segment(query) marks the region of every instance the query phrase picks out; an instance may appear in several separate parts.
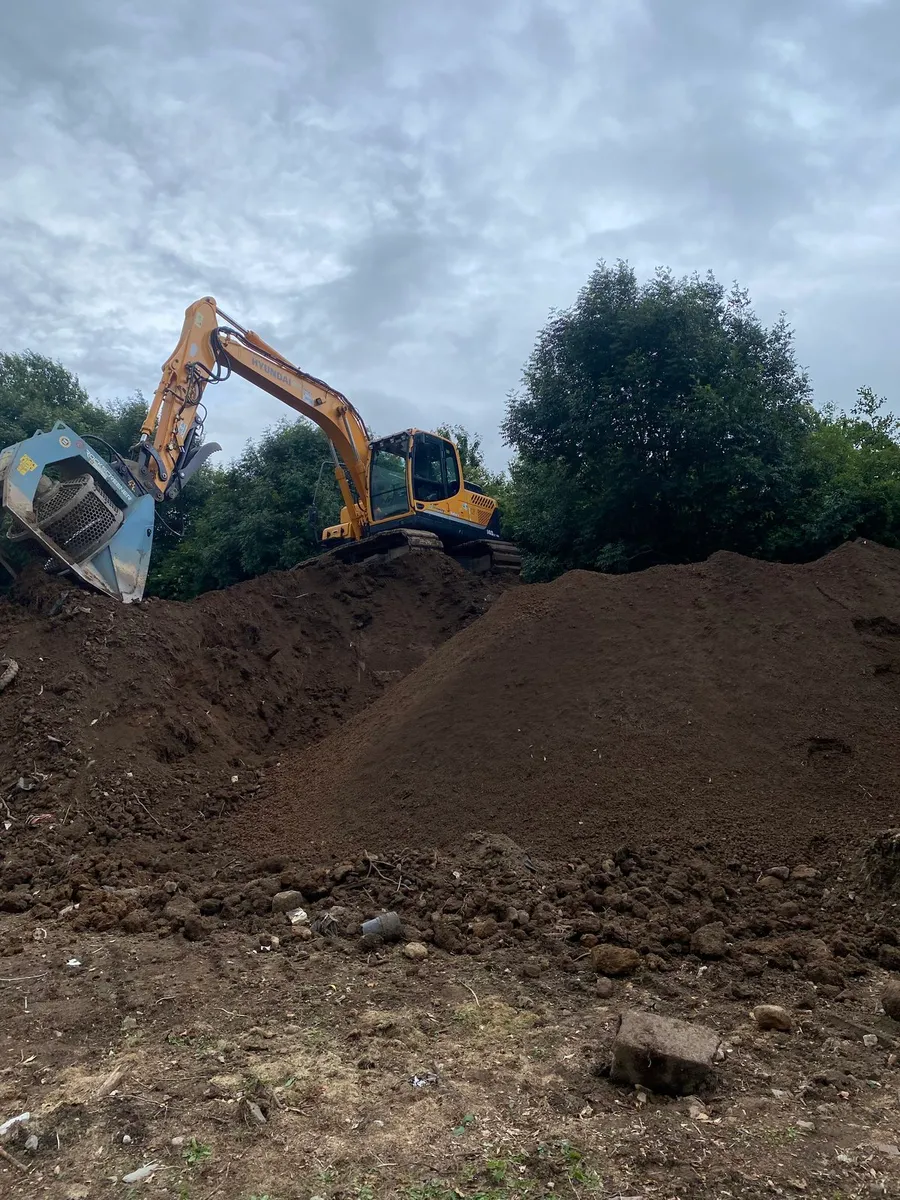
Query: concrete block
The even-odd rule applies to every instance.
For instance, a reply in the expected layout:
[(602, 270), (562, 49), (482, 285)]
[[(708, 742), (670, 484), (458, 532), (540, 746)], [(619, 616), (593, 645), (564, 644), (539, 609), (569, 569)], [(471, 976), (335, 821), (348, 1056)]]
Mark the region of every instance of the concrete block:
[(613, 1048), (610, 1078), (615, 1082), (641, 1085), (651, 1090), (668, 1094), (683, 1095), (695, 1093), (710, 1077), (721, 1038), (710, 1027), (637, 1011), (624, 1013), (620, 1020)]

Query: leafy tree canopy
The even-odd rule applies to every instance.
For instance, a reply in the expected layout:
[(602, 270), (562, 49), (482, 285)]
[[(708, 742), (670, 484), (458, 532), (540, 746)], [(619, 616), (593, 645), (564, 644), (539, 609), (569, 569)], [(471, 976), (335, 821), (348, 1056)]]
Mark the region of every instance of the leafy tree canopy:
[(628, 263), (598, 265), (571, 309), (553, 314), (526, 365), (523, 389), (510, 398), (503, 432), (518, 454), (512, 470), (516, 532), (537, 575), (546, 577), (572, 566), (622, 571), (658, 562), (685, 562), (725, 548), (749, 554), (764, 554), (783, 516), (804, 488), (805, 443), (817, 423), (808, 380), (795, 361), (791, 332), (783, 318), (767, 329), (757, 319), (743, 290), (726, 291), (712, 276), (677, 278), (663, 269), (642, 285)]

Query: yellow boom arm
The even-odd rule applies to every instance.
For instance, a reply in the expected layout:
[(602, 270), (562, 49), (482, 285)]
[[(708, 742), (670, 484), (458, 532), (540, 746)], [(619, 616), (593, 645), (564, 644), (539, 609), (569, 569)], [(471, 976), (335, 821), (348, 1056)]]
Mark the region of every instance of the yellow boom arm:
[(204, 458), (198, 443), (202, 422), (199, 410), (206, 385), (223, 381), (234, 372), (316, 423), (327, 434), (335, 459), (335, 475), (349, 518), (352, 535), (358, 541), (371, 519), (368, 507), (369, 434), (360, 415), (344, 395), (291, 364), (254, 332), (242, 328), (218, 309), (214, 298), (204, 297), (187, 308), (180, 340), (162, 370), (162, 376), (142, 428), (138, 462), (142, 484), (160, 500), (172, 489), (176, 492)]

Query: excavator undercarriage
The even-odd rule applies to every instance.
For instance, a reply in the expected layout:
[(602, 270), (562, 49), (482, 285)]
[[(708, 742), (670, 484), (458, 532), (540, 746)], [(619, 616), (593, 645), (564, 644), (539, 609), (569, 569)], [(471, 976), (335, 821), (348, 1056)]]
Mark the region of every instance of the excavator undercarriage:
[(442, 552), (455, 559), (467, 570), (480, 574), (491, 572), (520, 573), (521, 567), (521, 554), (512, 543), (498, 540), (475, 540), (455, 546), (446, 546), (435, 533), (412, 529), (399, 528), (390, 531), (371, 535), (358, 542), (348, 541), (327, 552), (325, 556), (307, 560), (299, 566), (318, 561), (325, 557), (348, 563), (356, 563), (377, 557), (386, 561), (402, 556), (413, 550), (426, 550)]

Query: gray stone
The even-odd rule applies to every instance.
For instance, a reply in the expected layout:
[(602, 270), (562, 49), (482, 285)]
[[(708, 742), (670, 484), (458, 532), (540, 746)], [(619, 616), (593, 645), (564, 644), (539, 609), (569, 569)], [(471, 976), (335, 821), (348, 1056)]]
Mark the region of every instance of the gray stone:
[(692, 1095), (707, 1081), (714, 1068), (714, 1060), (720, 1044), (719, 1035), (710, 1027), (643, 1012), (627, 1012), (621, 1016), (613, 1047), (610, 1077), (613, 1081), (643, 1086), (657, 1092), (679, 1095)]
[(298, 908), (304, 904), (304, 896), (300, 891), (294, 890), (287, 890), (276, 893), (272, 898), (271, 906), (274, 913), (285, 913)]

